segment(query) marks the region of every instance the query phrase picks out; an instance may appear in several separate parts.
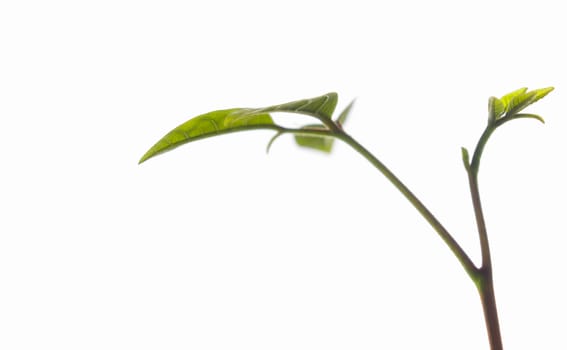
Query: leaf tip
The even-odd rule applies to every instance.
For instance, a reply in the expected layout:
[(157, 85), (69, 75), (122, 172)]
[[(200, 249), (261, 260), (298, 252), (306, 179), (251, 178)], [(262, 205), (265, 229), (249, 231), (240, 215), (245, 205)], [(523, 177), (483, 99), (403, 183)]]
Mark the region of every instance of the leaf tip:
[(536, 101), (546, 96), (556, 88), (553, 87), (545, 87), (547, 88), (543, 88), (535, 90), (534, 91), (535, 95), (535, 99)]
[(149, 151), (147, 152), (139, 159), (138, 164), (139, 165), (143, 163), (147, 160), (152, 157), (152, 153), (151, 155)]

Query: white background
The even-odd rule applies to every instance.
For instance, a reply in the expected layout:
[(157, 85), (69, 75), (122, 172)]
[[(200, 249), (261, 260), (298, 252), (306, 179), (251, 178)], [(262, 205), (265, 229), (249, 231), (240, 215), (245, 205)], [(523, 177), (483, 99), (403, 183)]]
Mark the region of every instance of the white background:
[(556, 86), (556, 91), (529, 109), (546, 117), (546, 126), (530, 120), (516, 121), (497, 131), (487, 146), (480, 173), (480, 185), (493, 252), (496, 289), (504, 343), (507, 349), (567, 349), (565, 181), (567, 52), (565, 10), (559, 1), (387, 1), (262, 2), (246, 1), (5, 1), (0, 7), (0, 349), (488, 349), (479, 298), (472, 283), (441, 240), (399, 193), (372, 166), (341, 142), (330, 156), (296, 147), (289, 136), (277, 140), (268, 156), (264, 148), (272, 133), (265, 131), (235, 134), (188, 145), (137, 166), (138, 159), (160, 136), (192, 116), (220, 108), (265, 106), (337, 91), (340, 96), (339, 109), (358, 98), (346, 130), (372, 150), (422, 199), (478, 262), (478, 242), (459, 147), (473, 148), (485, 125), (487, 100), (520, 87)]

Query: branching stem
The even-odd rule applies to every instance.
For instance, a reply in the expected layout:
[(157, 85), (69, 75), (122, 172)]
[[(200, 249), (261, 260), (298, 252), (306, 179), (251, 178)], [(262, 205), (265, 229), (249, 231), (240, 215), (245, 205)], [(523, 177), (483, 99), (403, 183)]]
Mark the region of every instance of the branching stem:
[(491, 350), (502, 350), (502, 344), (493, 283), (492, 263), (488, 238), (480, 197), (477, 177), (480, 160), (485, 144), (496, 127), (489, 125), (479, 139), (471, 164), (465, 164), (469, 180), (470, 189), (479, 236), (482, 258), (482, 264), (480, 268), (476, 266), (454, 238), (425, 206), (409, 189), (403, 182), (399, 179), (378, 159), (369, 151), (348, 134), (340, 127), (333, 127), (329, 129), (309, 130), (280, 128), (278, 132), (283, 133), (305, 134), (338, 138), (353, 148), (373, 165), (390, 181), (419, 212), (440, 236), (457, 258), (469, 276), (476, 286), (481, 298)]
[(477, 280), (478, 276), (478, 271), (471, 259), (452, 236), (437, 219), (409, 189), (404, 183), (400, 180), (380, 161), (370, 152), (348, 134), (341, 130), (338, 134), (335, 134), (336, 137), (346, 143), (364, 157), (382, 173), (404, 196), (419, 212), (440, 236), (457, 258), (467, 273), (473, 280)]

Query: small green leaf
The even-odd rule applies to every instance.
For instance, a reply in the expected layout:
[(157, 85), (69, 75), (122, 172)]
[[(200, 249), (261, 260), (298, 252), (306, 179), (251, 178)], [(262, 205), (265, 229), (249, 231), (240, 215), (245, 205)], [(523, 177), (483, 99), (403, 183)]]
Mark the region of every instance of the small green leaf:
[(502, 98), (506, 108), (506, 116), (511, 117), (515, 114), (520, 112), (528, 106), (540, 100), (546, 96), (552, 91), (553, 91), (553, 87), (548, 87), (546, 88), (533, 90), (528, 92), (526, 88), (519, 89), (515, 91), (510, 93)]
[(334, 111), (338, 100), (338, 95), (333, 92), (321, 96), (309, 99), (305, 99), (277, 105), (256, 109), (249, 109), (246, 113), (254, 114), (276, 112), (285, 112), (305, 114), (321, 120), (325, 119), (330, 120)]
[(266, 113), (249, 113), (249, 109), (227, 109), (225, 110), (218, 110), (195, 117), (173, 129), (149, 149), (142, 157), (139, 162), (139, 164), (157, 155), (171, 150), (186, 143), (213, 136), (239, 131), (261, 129), (278, 129), (278, 125), (275, 125), (270, 115)]
[(517, 90), (505, 96), (507, 101), (506, 104), (506, 112), (499, 125), (511, 119), (524, 118), (534, 118), (543, 122), (543, 119), (539, 116), (532, 114), (524, 114), (518, 118), (516, 115), (527, 107), (546, 96), (555, 89), (553, 87), (549, 87), (545, 88), (528, 91), (525, 88)]
[[(535, 119), (541, 122), (545, 122), (542, 117), (536, 114), (518, 113), (523, 109), (544, 97), (552, 91), (553, 87), (538, 89), (528, 92), (527, 88), (522, 88), (503, 96), (500, 100), (504, 106), (504, 115), (498, 118), (498, 114), (500, 114), (501, 106), (498, 106), (497, 98), (490, 98), (489, 103), (489, 123), (478, 142), (469, 167), (469, 171), (476, 175), (478, 172), (480, 161), (483, 151), (488, 140), (496, 128), (511, 120), (523, 118)], [(468, 158), (468, 152), (463, 151), (463, 162)]]
[(339, 115), (337, 119), (337, 121), (340, 125), (344, 125), (349, 114), (355, 102), (354, 98), (343, 110)]
[[(504, 105), (505, 111), (503, 119), (507, 119), (504, 121), (500, 123), (502, 123), (510, 119), (516, 119), (515, 115), (523, 110), (530, 105), (541, 99), (555, 89), (552, 86), (547, 88), (537, 89), (532, 91), (528, 91), (527, 88), (522, 88), (508, 94), (504, 96), (500, 99)], [(535, 119), (542, 120), (541, 116)], [(497, 115), (495, 119), (500, 119)], [(489, 118), (490, 121), (490, 115)]]
[[(325, 136), (313, 135), (307, 134), (303, 134), (299, 133), (294, 134), (296, 143), (300, 146), (317, 150), (322, 151), (326, 153), (330, 153), (332, 149), (334, 141), (334, 138)], [(328, 130), (325, 126), (318, 124), (313, 125), (306, 125), (300, 129), (307, 130)]]

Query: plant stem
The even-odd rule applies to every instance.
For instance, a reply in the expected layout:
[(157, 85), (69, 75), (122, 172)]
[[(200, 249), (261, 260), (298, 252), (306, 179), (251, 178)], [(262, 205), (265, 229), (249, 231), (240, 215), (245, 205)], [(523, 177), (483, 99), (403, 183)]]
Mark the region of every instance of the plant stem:
[[(479, 279), (476, 283), (477, 289), (481, 298), (485, 320), (490, 346), (492, 350), (503, 350), (501, 336), (493, 283), (492, 263), (487, 231), (481, 204), (477, 178), (478, 164), (476, 162), (476, 168), (467, 168), (470, 190), (478, 229), (482, 258), (482, 265), (479, 271)], [(476, 158), (480, 160), (480, 152)], [(482, 148), (477, 148), (482, 152)]]
[(478, 142), (473, 155), (470, 166), (472, 172), (475, 177), (477, 176), (481, 157), (485, 146), (488, 140), (497, 127), (493, 125), (488, 125), (481, 136)]
[(469, 184), (477, 226), (478, 231), (482, 257), (482, 265), (481, 269), (487, 268), (491, 268), (491, 257), (490, 250), (485, 222), (480, 199), (477, 177), (475, 173), (471, 170), (468, 171)]
[(490, 346), (490, 350), (502, 350), (503, 348), (500, 330), (494, 290), (493, 285), (492, 268), (487, 268), (485, 269), (481, 269), (481, 276), (480, 281), (477, 286), (481, 299)]
[(334, 136), (351, 146), (355, 150), (364, 157), (382, 173), (409, 201), (427, 221), (434, 229), (448, 246), (457, 258), (467, 273), (473, 281), (477, 281), (479, 276), (479, 271), (469, 257), (452, 236), (442, 225), (436, 218), (422, 203), (391, 171), (370, 152), (348, 134), (342, 130), (334, 131)]

